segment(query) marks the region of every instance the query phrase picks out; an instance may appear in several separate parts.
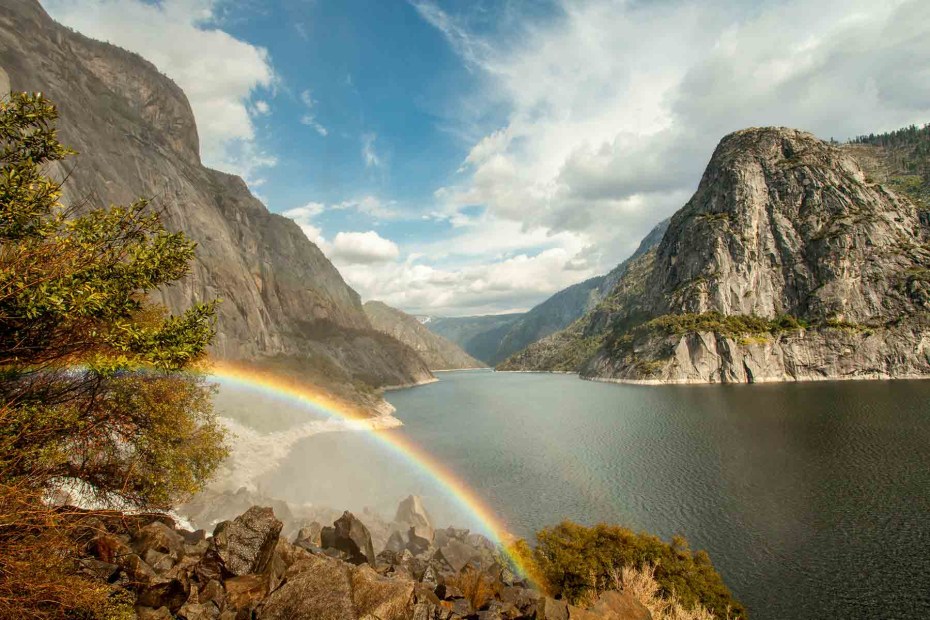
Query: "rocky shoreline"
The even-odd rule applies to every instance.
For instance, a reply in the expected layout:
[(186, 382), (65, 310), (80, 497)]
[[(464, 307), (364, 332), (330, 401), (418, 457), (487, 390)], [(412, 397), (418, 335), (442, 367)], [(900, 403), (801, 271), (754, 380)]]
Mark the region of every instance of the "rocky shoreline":
[(500, 547), (482, 535), (456, 528), (434, 529), (420, 499), (412, 495), (400, 503), (384, 547), (377, 554), (368, 526), (347, 510), (328, 527), (316, 522), (305, 523), (289, 541), (283, 534), (285, 526), (271, 507), (252, 506), (234, 519), (218, 522), (210, 536), (202, 529), (191, 531), (180, 528), (173, 518), (162, 514), (78, 513), (86, 555), (80, 562), (82, 572), (132, 595), (137, 617), (144, 620), (404, 620), (504, 620), (529, 619), (591, 620), (597, 618), (620, 620), (650, 620), (650, 612), (629, 593), (609, 592), (587, 611), (548, 597), (519, 575)]
[(290, 542), (281, 534), (284, 526), (271, 507), (252, 506), (236, 518), (218, 523), (212, 533), (181, 529), (170, 516), (159, 514), (88, 513), (79, 519), (87, 556), (80, 561), (84, 574), (118, 586), (134, 596), (136, 617), (146, 620), (247, 620), (368, 620), (541, 619), (583, 619), (604, 618), (647, 620), (650, 613), (630, 596), (615, 593), (600, 600), (600, 609), (584, 610), (545, 596), (516, 574), (500, 548), (484, 536), (455, 528), (434, 530), (419, 498), (410, 496), (399, 505), (387, 543), (377, 555), (367, 526), (348, 510), (328, 527), (313, 521), (300, 529)]

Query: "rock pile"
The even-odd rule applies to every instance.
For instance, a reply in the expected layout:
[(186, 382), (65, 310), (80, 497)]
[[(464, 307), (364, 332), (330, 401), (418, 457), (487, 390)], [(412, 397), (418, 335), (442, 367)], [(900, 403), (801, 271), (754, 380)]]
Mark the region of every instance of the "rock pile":
[(598, 618), (617, 620), (650, 620), (649, 612), (632, 598), (616, 592), (604, 597), (591, 610), (583, 610), (544, 596), (515, 574), (497, 546), (483, 536), (454, 528), (435, 530), (417, 498), (407, 498), (398, 511), (397, 526), (384, 549), (376, 555), (367, 526), (348, 510), (328, 528), (315, 523), (301, 529), (292, 544), (281, 537), (282, 523), (270, 508), (253, 506), (235, 519), (219, 523), (209, 538), (203, 530), (192, 532), (176, 528), (171, 519), (162, 515), (124, 516), (93, 520), (86, 533), (88, 556), (81, 564), (88, 575), (123, 587), (135, 594), (137, 617), (147, 620), (321, 620), (498, 620), (539, 619), (582, 620)]

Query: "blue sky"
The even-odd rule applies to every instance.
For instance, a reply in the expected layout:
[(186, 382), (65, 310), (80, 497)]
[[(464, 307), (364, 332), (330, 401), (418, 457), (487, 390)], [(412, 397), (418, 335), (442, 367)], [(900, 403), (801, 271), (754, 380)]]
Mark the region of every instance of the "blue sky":
[(717, 141), (727, 132), (753, 125), (787, 125), (838, 138), (930, 121), (930, 3), (919, 0), (845, 0), (754, 2), (731, 0), (637, 2), (617, 0), (41, 0), (54, 18), (84, 33), (139, 52), (182, 86), (193, 105), (206, 164), (241, 175), (270, 209), (295, 219), (362, 295), (417, 313), (460, 315), (524, 310), (568, 285), (609, 270), (632, 251), (645, 232), (688, 200)]

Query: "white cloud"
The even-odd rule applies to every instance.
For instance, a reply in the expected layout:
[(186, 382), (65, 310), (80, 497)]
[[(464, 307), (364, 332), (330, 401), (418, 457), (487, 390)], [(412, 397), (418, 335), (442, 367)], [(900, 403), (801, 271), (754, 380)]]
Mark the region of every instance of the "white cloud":
[(256, 100), (254, 104), (253, 110), (255, 115), (266, 115), (270, 113), (270, 105), (267, 101), (261, 100)]
[(367, 168), (381, 168), (383, 165), (383, 161), (375, 149), (375, 143), (377, 139), (377, 135), (373, 133), (367, 133), (362, 135), (361, 139), (362, 145), (362, 157)]
[(725, 133), (748, 126), (787, 125), (809, 130), (827, 139), (885, 130), (930, 120), (930, 3), (919, 0), (826, 0), (815, 3), (797, 0), (758, 4), (729, 1), (657, 3), (617, 2), (611, 0), (561, 1), (556, 12), (543, 21), (515, 20), (513, 29), (480, 35), (468, 28), (468, 15), (451, 15), (425, 0), (410, 0), (423, 18), (443, 34), (468, 67), (484, 75), (476, 117), (486, 110), (502, 107), (507, 111), (505, 123), (473, 143), (456, 182), (437, 191), (440, 214), (457, 222), (455, 213), (469, 206), (486, 206), (487, 213), (472, 235), (477, 240), (501, 227), (501, 222), (517, 222), (523, 231), (541, 230), (544, 236), (572, 233), (563, 239), (602, 249), (601, 270), (605, 271), (627, 255), (652, 225), (681, 206), (694, 190), (715, 144)]
[(242, 176), (253, 185), (261, 168), (275, 165), (275, 158), (262, 151), (255, 139), (255, 130), (249, 110), (261, 112), (263, 100), (251, 103), (257, 92), (273, 88), (275, 75), (267, 50), (237, 39), (216, 27), (214, 21), (218, 0), (163, 0), (156, 4), (139, 0), (42, 0), (43, 5), (56, 20), (91, 37), (110, 42), (140, 54), (179, 84), (189, 99), (196, 118), (203, 160), (208, 165)]
[(328, 136), (328, 129), (317, 121), (314, 110), (317, 103), (309, 90), (303, 90), (300, 95), (301, 102), (307, 107), (307, 111), (300, 119), (301, 124), (311, 127), (316, 130), (318, 134), (324, 137)]
[(404, 261), (387, 262), (379, 265), (350, 265), (339, 268), (347, 280), (366, 299), (376, 299), (412, 313), (423, 314), (454, 315), (480, 314), (524, 310), (551, 294), (594, 273), (573, 269), (571, 254), (561, 248), (553, 248), (531, 256), (526, 254), (455, 268), (443, 268), (422, 263), (423, 255), (412, 255)]
[(377, 220), (386, 220), (402, 218), (406, 215), (398, 208), (396, 201), (385, 201), (373, 195), (368, 195), (358, 199), (348, 200), (332, 205), (332, 209), (343, 210), (354, 210), (358, 212), (369, 216)]
[(398, 258), (400, 253), (398, 246), (394, 242), (384, 238), (374, 231), (365, 232), (338, 232), (331, 245), (329, 256), (337, 265), (367, 265), (392, 261)]

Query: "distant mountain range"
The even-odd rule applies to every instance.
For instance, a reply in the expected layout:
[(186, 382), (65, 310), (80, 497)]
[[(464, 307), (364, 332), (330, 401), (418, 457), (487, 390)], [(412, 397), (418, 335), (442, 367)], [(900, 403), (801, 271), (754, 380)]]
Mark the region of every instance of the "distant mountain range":
[(378, 301), (369, 301), (364, 304), (364, 309), (372, 325), (375, 329), (392, 337), (412, 348), (426, 363), (430, 370), (445, 370), (479, 368), (487, 366), (464, 351), (456, 344), (433, 332), (415, 317)]
[(462, 347), (466, 352), (490, 365), (496, 365), (533, 343), (566, 327), (592, 309), (609, 293), (626, 270), (629, 264), (660, 241), (668, 225), (667, 219), (655, 226), (632, 255), (607, 274), (595, 277), (563, 289), (525, 313), (460, 317), (420, 317), (427, 327)]
[(930, 128), (913, 128), (879, 136), (868, 136), (844, 146), (824, 142), (807, 133), (787, 128), (756, 128), (733, 133), (720, 141), (694, 197), (673, 217), (659, 243), (632, 260), (611, 291), (589, 312), (565, 329), (536, 342), (498, 366), (505, 370), (570, 370), (592, 379), (644, 382), (738, 382), (927, 376), (930, 372), (930, 221), (927, 198), (930, 194)]

